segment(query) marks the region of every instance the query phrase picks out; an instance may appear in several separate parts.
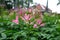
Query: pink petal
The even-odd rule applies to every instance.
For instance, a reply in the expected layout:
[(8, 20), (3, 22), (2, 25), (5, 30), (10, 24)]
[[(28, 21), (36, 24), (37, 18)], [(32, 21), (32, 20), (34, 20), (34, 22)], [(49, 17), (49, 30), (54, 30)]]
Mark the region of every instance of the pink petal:
[(16, 20), (18, 20), (18, 16), (16, 16)]
[(37, 23), (40, 24), (42, 23), (42, 20), (38, 19), (40, 20), (37, 20)]
[(30, 18), (30, 16), (26, 14), (25, 13), (24, 18), (25, 20), (29, 20)]
[(13, 20), (12, 22), (16, 23), (17, 24), (18, 24), (18, 20)]
[(45, 26), (45, 23), (43, 23), (39, 26)]

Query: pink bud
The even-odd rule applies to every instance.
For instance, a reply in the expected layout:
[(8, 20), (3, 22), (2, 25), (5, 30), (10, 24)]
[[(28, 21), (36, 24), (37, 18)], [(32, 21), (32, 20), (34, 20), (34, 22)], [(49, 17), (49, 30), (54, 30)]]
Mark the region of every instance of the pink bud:
[(39, 24), (43, 23), (42, 22), (42, 20), (38, 19), (37, 22)]
[(33, 28), (37, 28), (37, 24), (34, 24)]

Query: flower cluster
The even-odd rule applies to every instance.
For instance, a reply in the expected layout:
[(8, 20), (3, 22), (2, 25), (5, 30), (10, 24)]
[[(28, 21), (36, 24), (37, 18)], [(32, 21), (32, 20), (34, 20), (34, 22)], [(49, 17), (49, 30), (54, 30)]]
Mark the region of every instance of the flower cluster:
[[(34, 28), (38, 28), (38, 24), (40, 26), (44, 26), (45, 24), (46, 23), (42, 23), (42, 20), (43, 16), (40, 10), (40, 8), (41, 10), (40, 5), (37, 5), (35, 9), (31, 8), (33, 7), (29, 8), (25, 9), (27, 8), (20, 8), (17, 13), (19, 15), (15, 17), (17, 18), (11, 22), (15, 22), (16, 24), (20, 23), (18, 21), (18, 16), (24, 21), (29, 23), (32, 23)], [(30, 21), (33, 17), (35, 19), (31, 22)]]

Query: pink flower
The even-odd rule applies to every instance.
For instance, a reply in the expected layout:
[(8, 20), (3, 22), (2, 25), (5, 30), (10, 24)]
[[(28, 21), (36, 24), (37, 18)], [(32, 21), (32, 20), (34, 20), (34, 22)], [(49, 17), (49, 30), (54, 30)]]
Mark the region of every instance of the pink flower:
[(18, 24), (18, 20), (13, 20), (12, 22), (16, 23), (17, 24)]
[(40, 20), (37, 20), (37, 23), (40, 24), (42, 23), (42, 20), (38, 19)]
[(45, 23), (43, 23), (39, 26), (45, 26)]
[(37, 24), (34, 24), (33, 28), (37, 28)]
[(16, 19), (11, 22), (13, 22), (17, 24), (19, 23), (18, 20), (18, 16), (16, 16)]
[(25, 14), (24, 17), (25, 20), (30, 20), (30, 15)]

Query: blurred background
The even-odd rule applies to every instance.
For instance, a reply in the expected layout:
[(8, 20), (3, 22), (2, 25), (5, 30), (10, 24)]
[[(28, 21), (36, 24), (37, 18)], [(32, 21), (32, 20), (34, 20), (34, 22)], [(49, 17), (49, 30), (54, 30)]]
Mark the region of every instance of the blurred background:
[[(3, 6), (8, 9), (12, 8), (13, 9), (17, 8), (19, 6), (23, 7), (27, 7), (27, 8), (32, 6), (34, 5), (41, 4), (39, 5), (44, 6), (50, 9), (51, 10), (53, 11), (51, 12), (55, 12), (60, 13), (60, 7), (59, 3), (60, 5), (60, 0), (3, 0), (5, 1), (1, 0), (0, 1), (0, 6)], [(11, 8), (8, 8), (9, 7)]]

